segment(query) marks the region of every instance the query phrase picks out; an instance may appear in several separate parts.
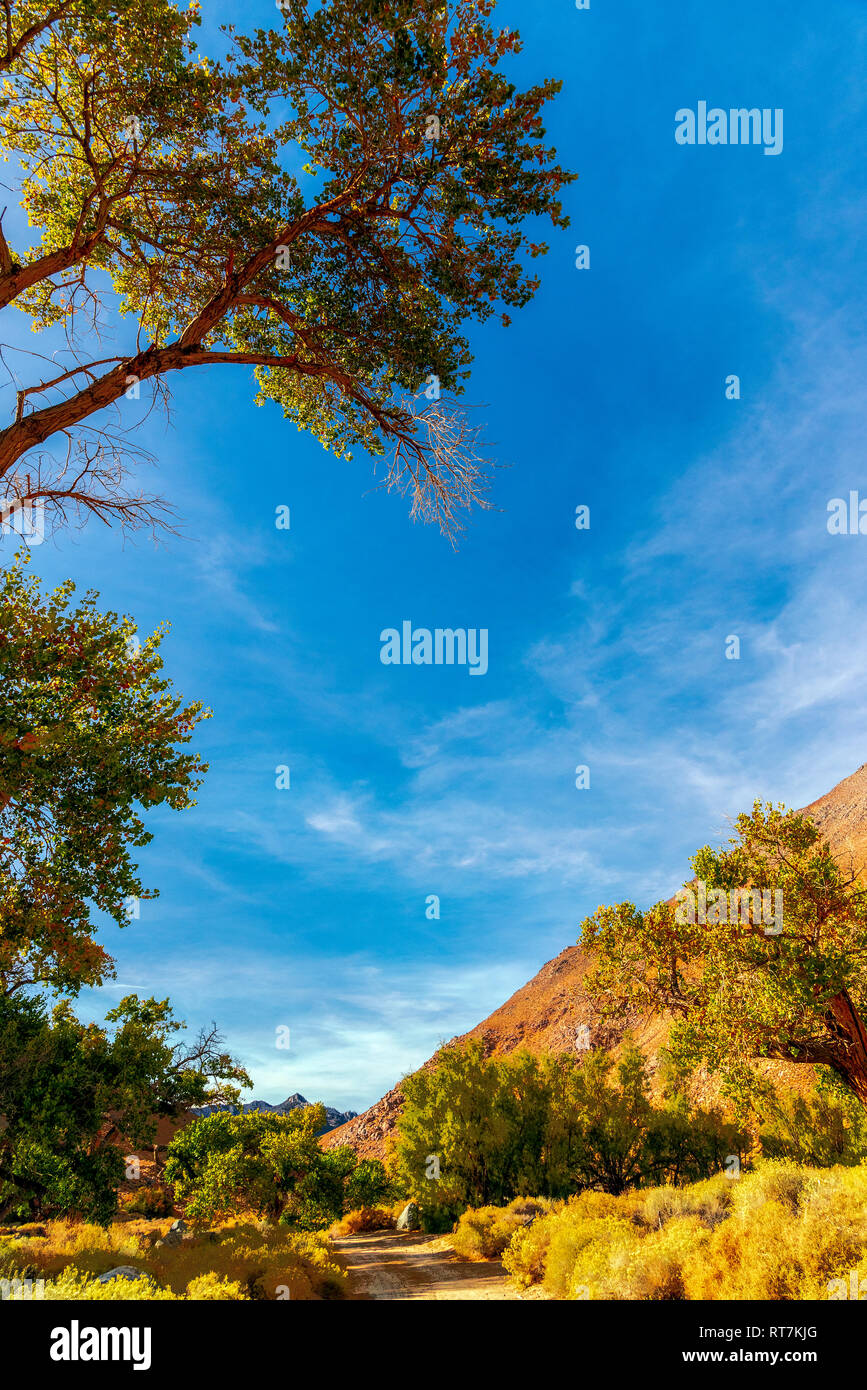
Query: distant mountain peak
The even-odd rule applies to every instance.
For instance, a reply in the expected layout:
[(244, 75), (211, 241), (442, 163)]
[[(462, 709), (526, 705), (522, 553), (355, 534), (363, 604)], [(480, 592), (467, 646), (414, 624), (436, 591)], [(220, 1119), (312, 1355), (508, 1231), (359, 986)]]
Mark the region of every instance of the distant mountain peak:
[[(299, 1108), (307, 1107), (311, 1103), (300, 1093), (294, 1093), (283, 1102), (276, 1105), (257, 1099), (238, 1105), (230, 1105), (226, 1103), (210, 1104), (192, 1108), (192, 1114), (200, 1118), (227, 1111), (234, 1114), (259, 1112), (280, 1115), (285, 1115)], [(317, 1133), (324, 1134), (356, 1117), (357, 1113), (353, 1111), (341, 1112), (333, 1107), (325, 1106), (326, 1125)]]
[(309, 1104), (305, 1097), (297, 1092), (288, 1097), (282, 1104), (282, 1106), (276, 1108), (296, 1108), (299, 1106), (305, 1106)]

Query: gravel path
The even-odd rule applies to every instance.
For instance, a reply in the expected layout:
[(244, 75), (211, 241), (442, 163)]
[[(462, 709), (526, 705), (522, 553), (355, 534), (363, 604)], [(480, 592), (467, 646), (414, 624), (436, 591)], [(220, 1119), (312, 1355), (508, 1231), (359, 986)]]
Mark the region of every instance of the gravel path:
[(340, 1238), (333, 1243), (338, 1258), (350, 1274), (350, 1298), (369, 1300), (509, 1300), (536, 1299), (541, 1295), (538, 1290), (521, 1291), (509, 1282), (500, 1263), (496, 1261), (468, 1261), (456, 1255), (446, 1237), (385, 1231)]

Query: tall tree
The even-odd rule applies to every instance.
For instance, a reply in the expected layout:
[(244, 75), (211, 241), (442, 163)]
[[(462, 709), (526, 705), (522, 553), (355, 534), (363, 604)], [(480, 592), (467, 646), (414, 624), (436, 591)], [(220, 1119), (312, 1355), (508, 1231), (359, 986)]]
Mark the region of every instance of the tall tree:
[[(561, 86), (553, 79), (519, 92), (499, 68), (520, 46), (518, 33), (492, 27), (493, 0), (323, 0), (279, 0), (283, 27), (242, 36), (228, 28), (229, 56), (217, 64), (198, 56), (190, 34), (200, 20), (195, 0), (184, 13), (165, 0), (4, 0), (6, 40), (0, 39), (2, 138), (6, 153), (22, 170), (22, 205), (40, 240), (17, 248), (0, 231), (0, 306), (17, 304), (47, 336), (41, 371), (38, 354), (19, 359), (14, 417), (0, 433), (0, 474), (7, 504), (37, 501), (56, 514), (91, 513), (132, 526), (157, 523), (163, 504), (129, 485), (130, 444), (126, 429), (141, 390), (163, 392), (168, 374), (194, 366), (237, 364), (254, 367), (261, 401), (274, 400), (288, 419), (344, 458), (356, 447), (389, 458), (384, 484), (410, 494), (413, 514), (455, 529), (461, 509), (483, 500), (487, 481), (476, 428), (456, 405), (472, 360), (461, 325), (528, 303), (539, 282), (524, 264), (548, 249), (521, 230), (526, 217), (548, 216), (556, 228), (568, 225), (557, 194), (570, 179), (545, 143), (541, 111)], [(100, 329), (114, 307), (132, 324), (121, 351), (102, 347)]]
[[(582, 944), (597, 951), (597, 962), (586, 983), (605, 1015), (632, 1017), (636, 1010), (671, 1014), (671, 1054), (684, 1066), (703, 1065), (720, 1074), (729, 1092), (746, 1105), (758, 1085), (757, 1059), (779, 1059), (828, 1067), (867, 1107), (867, 892), (854, 868), (840, 864), (810, 818), (785, 808), (755, 802), (752, 812), (738, 815), (729, 849), (703, 848), (691, 861), (697, 882), (685, 885), (679, 904), (659, 903), (646, 912), (629, 902), (601, 908), (582, 924)], [(781, 893), (782, 915), (779, 924), (767, 909)], [(697, 906), (703, 892), (706, 907)]]
[(324, 1228), (338, 1218), (359, 1191), (375, 1195), (389, 1190), (382, 1165), (368, 1160), (355, 1183), (353, 1177), (361, 1166), (349, 1145), (323, 1151), (317, 1136), (326, 1128), (324, 1105), (315, 1103), (281, 1115), (253, 1112), (234, 1114), (223, 1111), (198, 1120), (172, 1137), (164, 1174), (186, 1216), (197, 1223), (223, 1219), (248, 1211), (308, 1230)]
[(99, 611), (94, 592), (75, 605), (72, 581), (45, 595), (23, 556), (0, 578), (0, 994), (19, 992), (32, 985), (47, 985), (74, 993), (84, 985), (98, 984), (114, 972), (111, 957), (95, 938), (92, 909), (101, 909), (122, 926), (128, 923), (133, 900), (157, 896), (142, 886), (132, 852), (151, 841), (139, 811), (165, 803), (177, 810), (190, 806), (207, 766), (185, 748), (198, 721), (209, 714), (198, 702), (186, 705), (162, 673), (161, 628), (141, 645), (132, 620)]
[(50, 1016), (38, 998), (0, 995), (0, 1221), (10, 1213), (37, 1218), (58, 1214), (76, 1214), (107, 1223), (115, 1210), (117, 1189), (125, 1174), (120, 1138), (137, 1150), (154, 1141), (158, 1115), (175, 1116), (203, 1101), (236, 1101), (241, 1087), (251, 1084), (245, 1071), (220, 1048), (221, 1038), (214, 1027), (202, 1031), (192, 1044), (172, 1042), (172, 1036), (185, 1026), (173, 1018), (168, 1002), (127, 996), (108, 1016), (111, 1030), (76, 1020), (67, 1001), (57, 1005)]

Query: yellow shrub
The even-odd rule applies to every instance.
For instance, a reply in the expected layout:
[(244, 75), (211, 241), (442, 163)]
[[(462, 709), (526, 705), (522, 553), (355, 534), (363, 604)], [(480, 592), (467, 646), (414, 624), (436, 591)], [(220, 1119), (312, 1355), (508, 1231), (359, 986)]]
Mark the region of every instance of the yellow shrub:
[(465, 1211), (459, 1219), (456, 1229), (451, 1238), (452, 1245), (457, 1253), (469, 1259), (486, 1259), (500, 1255), (520, 1223), (517, 1218), (509, 1221), (503, 1208), (489, 1206)]
[(762, 1161), (756, 1170), (732, 1181), (734, 1211), (748, 1215), (768, 1202), (774, 1202), (784, 1207), (793, 1215), (797, 1213), (801, 1199), (813, 1172), (791, 1161), (778, 1161)]
[(848, 1291), (851, 1277), (867, 1280), (867, 1166), (813, 1170), (774, 1161), (733, 1180), (724, 1175), (684, 1188), (663, 1187), (615, 1197), (586, 1192), (513, 1236), (502, 1260), (514, 1281), (524, 1286), (541, 1281), (552, 1296), (560, 1299), (827, 1300), (838, 1279)]
[(639, 1198), (635, 1209), (637, 1219), (650, 1227), (658, 1229), (673, 1219), (696, 1215), (705, 1226), (712, 1227), (727, 1217), (732, 1207), (734, 1180), (722, 1175), (688, 1187), (676, 1187), (668, 1185), (633, 1194), (633, 1199)]
[(193, 1278), (187, 1286), (186, 1295), (188, 1299), (200, 1301), (229, 1300), (241, 1301), (249, 1297), (241, 1288), (240, 1283), (221, 1278), (214, 1271)]
[(614, 1216), (588, 1217), (583, 1214), (578, 1204), (570, 1205), (554, 1222), (545, 1263), (544, 1287), (549, 1294), (558, 1299), (607, 1298), (624, 1296), (613, 1290), (622, 1283), (622, 1274), (641, 1238), (638, 1229), (630, 1219)]
[[(163, 1289), (145, 1279), (129, 1280), (119, 1278), (103, 1284), (70, 1265), (55, 1279), (47, 1280), (38, 1297), (45, 1301), (172, 1301), (179, 1297), (170, 1290)], [(22, 1301), (26, 1295), (13, 1292), (10, 1301)]]
[(632, 1258), (624, 1271), (616, 1292), (608, 1296), (652, 1301), (685, 1299), (686, 1295), (685, 1268), (690, 1261), (699, 1257), (711, 1234), (699, 1215), (674, 1216), (660, 1229), (649, 1231), (634, 1248)]
[(519, 1288), (541, 1283), (545, 1272), (545, 1262), (554, 1225), (555, 1217), (553, 1213), (539, 1218), (527, 1227), (517, 1228), (502, 1256), (503, 1266)]
[(157, 1296), (144, 1293), (143, 1281), (115, 1281), (102, 1287), (87, 1282), (119, 1265), (129, 1265), (150, 1275), (163, 1292), (158, 1296), (183, 1297), (191, 1285), (204, 1277), (209, 1288), (235, 1286), (240, 1293), (197, 1293), (193, 1297), (308, 1300), (341, 1297), (346, 1287), (346, 1276), (333, 1259), (325, 1233), (296, 1233), (281, 1227), (252, 1222), (232, 1222), (214, 1232), (198, 1235), (174, 1245), (152, 1246), (154, 1236), (167, 1233), (169, 1223), (123, 1221), (104, 1229), (82, 1223), (46, 1222), (46, 1238), (0, 1242), (0, 1277), (12, 1278), (24, 1271), (49, 1282), (68, 1273), (76, 1287), (83, 1283), (97, 1290), (125, 1283), (126, 1292), (69, 1294), (70, 1297), (124, 1298)]
[(330, 1228), (329, 1234), (333, 1237), (343, 1237), (362, 1232), (395, 1228), (396, 1220), (390, 1209), (382, 1207), (364, 1207), (346, 1214)]
[(517, 1231), (528, 1230), (551, 1209), (552, 1203), (545, 1199), (518, 1197), (505, 1207), (490, 1206), (469, 1210), (463, 1213), (451, 1238), (451, 1242), (456, 1252), (468, 1259), (492, 1259), (501, 1256)]

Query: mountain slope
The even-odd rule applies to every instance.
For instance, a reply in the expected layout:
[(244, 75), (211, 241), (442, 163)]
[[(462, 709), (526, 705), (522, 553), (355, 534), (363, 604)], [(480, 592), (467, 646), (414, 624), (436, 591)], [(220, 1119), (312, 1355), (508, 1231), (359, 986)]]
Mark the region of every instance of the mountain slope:
[[(452, 1042), (481, 1037), (488, 1055), (506, 1054), (522, 1046), (533, 1053), (574, 1051), (577, 1032), (583, 1024), (589, 1028), (592, 1045), (616, 1049), (626, 1027), (602, 1023), (582, 985), (592, 956), (577, 945), (567, 947), (487, 1018)], [(839, 858), (861, 871), (867, 866), (867, 763), (803, 810), (813, 819)], [(399, 1083), (369, 1109), (322, 1137), (324, 1148), (348, 1143), (364, 1157), (383, 1157), (388, 1136), (393, 1131), (404, 1102)], [(628, 1022), (635, 1040), (648, 1057), (651, 1074), (655, 1071), (658, 1054), (666, 1039), (668, 1028), (665, 1018), (635, 1018)], [(776, 1082), (802, 1091), (812, 1085), (812, 1068), (777, 1062), (764, 1064), (763, 1070)], [(712, 1077), (699, 1077), (696, 1091), (703, 1100), (712, 1101), (718, 1094)], [(436, 1054), (424, 1064), (427, 1068), (435, 1062)]]

